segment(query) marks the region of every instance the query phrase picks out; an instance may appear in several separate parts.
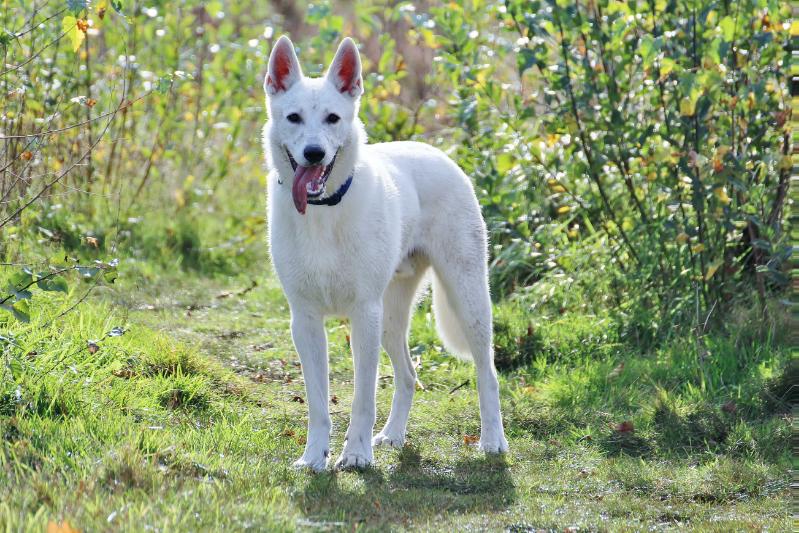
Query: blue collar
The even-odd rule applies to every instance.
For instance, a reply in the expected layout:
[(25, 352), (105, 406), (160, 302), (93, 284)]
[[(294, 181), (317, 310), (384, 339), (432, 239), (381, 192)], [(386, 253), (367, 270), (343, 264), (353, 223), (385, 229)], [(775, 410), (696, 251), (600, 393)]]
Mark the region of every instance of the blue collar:
[(353, 180), (353, 174), (351, 174), (345, 182), (332, 195), (319, 199), (308, 199), (306, 203), (313, 205), (322, 205), (333, 206), (337, 205), (348, 190)]

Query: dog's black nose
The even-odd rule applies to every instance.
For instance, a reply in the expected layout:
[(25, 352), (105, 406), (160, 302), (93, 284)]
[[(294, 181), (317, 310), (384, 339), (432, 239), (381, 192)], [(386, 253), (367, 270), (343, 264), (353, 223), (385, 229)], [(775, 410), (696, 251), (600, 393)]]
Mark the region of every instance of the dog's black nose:
[(314, 164), (318, 163), (322, 161), (325, 155), (325, 151), (321, 147), (317, 145), (310, 145), (305, 148), (303, 154), (305, 158), (309, 163)]

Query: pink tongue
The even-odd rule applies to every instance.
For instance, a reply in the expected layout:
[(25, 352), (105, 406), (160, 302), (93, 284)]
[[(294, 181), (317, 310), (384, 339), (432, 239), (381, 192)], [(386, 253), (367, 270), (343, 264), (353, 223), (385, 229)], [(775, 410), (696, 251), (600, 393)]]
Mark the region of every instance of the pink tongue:
[(315, 165), (310, 167), (306, 167), (298, 165), (295, 172), (292, 190), (293, 199), (295, 207), (300, 214), (305, 214), (307, 203), (307, 184), (318, 179), (322, 174), (324, 167), (321, 165)]

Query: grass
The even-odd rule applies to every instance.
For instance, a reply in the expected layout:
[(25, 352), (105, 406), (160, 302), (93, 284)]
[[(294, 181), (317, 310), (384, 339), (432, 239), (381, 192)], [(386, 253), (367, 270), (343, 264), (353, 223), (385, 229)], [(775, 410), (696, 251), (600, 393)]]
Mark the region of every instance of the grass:
[[(442, 353), (426, 310), (416, 313), (411, 350), (420, 357), (419, 376), (425, 390), (418, 390), (410, 420), (408, 445), (401, 450), (376, 450), (376, 467), (360, 472), (297, 473), (289, 465), (303, 450), (306, 414), (301, 372), (289, 338), (287, 305), (275, 280), (267, 274), (221, 278), (156, 274), (124, 263), (117, 288), (98, 290), (81, 308), (47, 324), (71, 301), (63, 295), (35, 292), (31, 324), (8, 323), (0, 393), (0, 530), (41, 530), (51, 522), (85, 530), (288, 530), (416, 529), (433, 530), (633, 530), (693, 528), (701, 530), (790, 529), (790, 423), (787, 410), (789, 348), (778, 339), (754, 337), (745, 332), (709, 334), (700, 341), (680, 338), (643, 355), (621, 341), (603, 317), (567, 313), (556, 317), (526, 315), (521, 304), (504, 304), (497, 311), (499, 349), (509, 362), (501, 378), (503, 408), (511, 451), (506, 457), (486, 457), (466, 442), (480, 431), (472, 367)], [(334, 455), (341, 450), (352, 393), (352, 374), (345, 321), (329, 320)], [(387, 417), (392, 389), (390, 363), (383, 355), (379, 371), (378, 425)], [(125, 329), (123, 336), (107, 336), (117, 325)]]

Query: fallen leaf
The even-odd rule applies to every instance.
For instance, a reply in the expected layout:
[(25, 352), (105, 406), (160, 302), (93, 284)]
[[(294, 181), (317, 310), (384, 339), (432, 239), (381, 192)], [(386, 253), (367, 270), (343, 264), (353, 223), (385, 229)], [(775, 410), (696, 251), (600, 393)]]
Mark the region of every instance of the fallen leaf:
[(94, 354), (98, 352), (99, 350), (99, 346), (95, 341), (89, 340), (87, 343), (88, 350), (90, 354)]
[(132, 369), (128, 368), (124, 368), (113, 371), (112, 374), (116, 377), (126, 379), (132, 378), (135, 374)]
[(612, 370), (612, 371), (608, 373), (607, 378), (608, 379), (612, 379), (618, 377), (624, 369), (626, 363), (622, 362)]
[(32, 159), (33, 155), (31, 151), (24, 151), (20, 154), (20, 158), (25, 161), (29, 161)]
[(464, 435), (463, 437), (463, 441), (465, 445), (475, 445), (480, 442), (479, 441), (479, 437), (474, 435)]
[(632, 421), (624, 421), (615, 425), (613, 429), (619, 433), (630, 433), (634, 432), (634, 427)]
[(49, 521), (47, 528), (47, 533), (80, 533), (80, 530), (73, 528), (67, 521), (59, 522)]
[(291, 401), (294, 402), (301, 403), (301, 404), (305, 403), (305, 400), (301, 397), (297, 395), (294, 395)]
[(288, 428), (286, 428), (281, 434), (282, 436), (287, 437), (293, 437), (295, 436), (295, 432), (292, 430)]
[(336, 395), (333, 395), (331, 398), (331, 402), (335, 405), (337, 405), (339, 400), (338, 399)]

